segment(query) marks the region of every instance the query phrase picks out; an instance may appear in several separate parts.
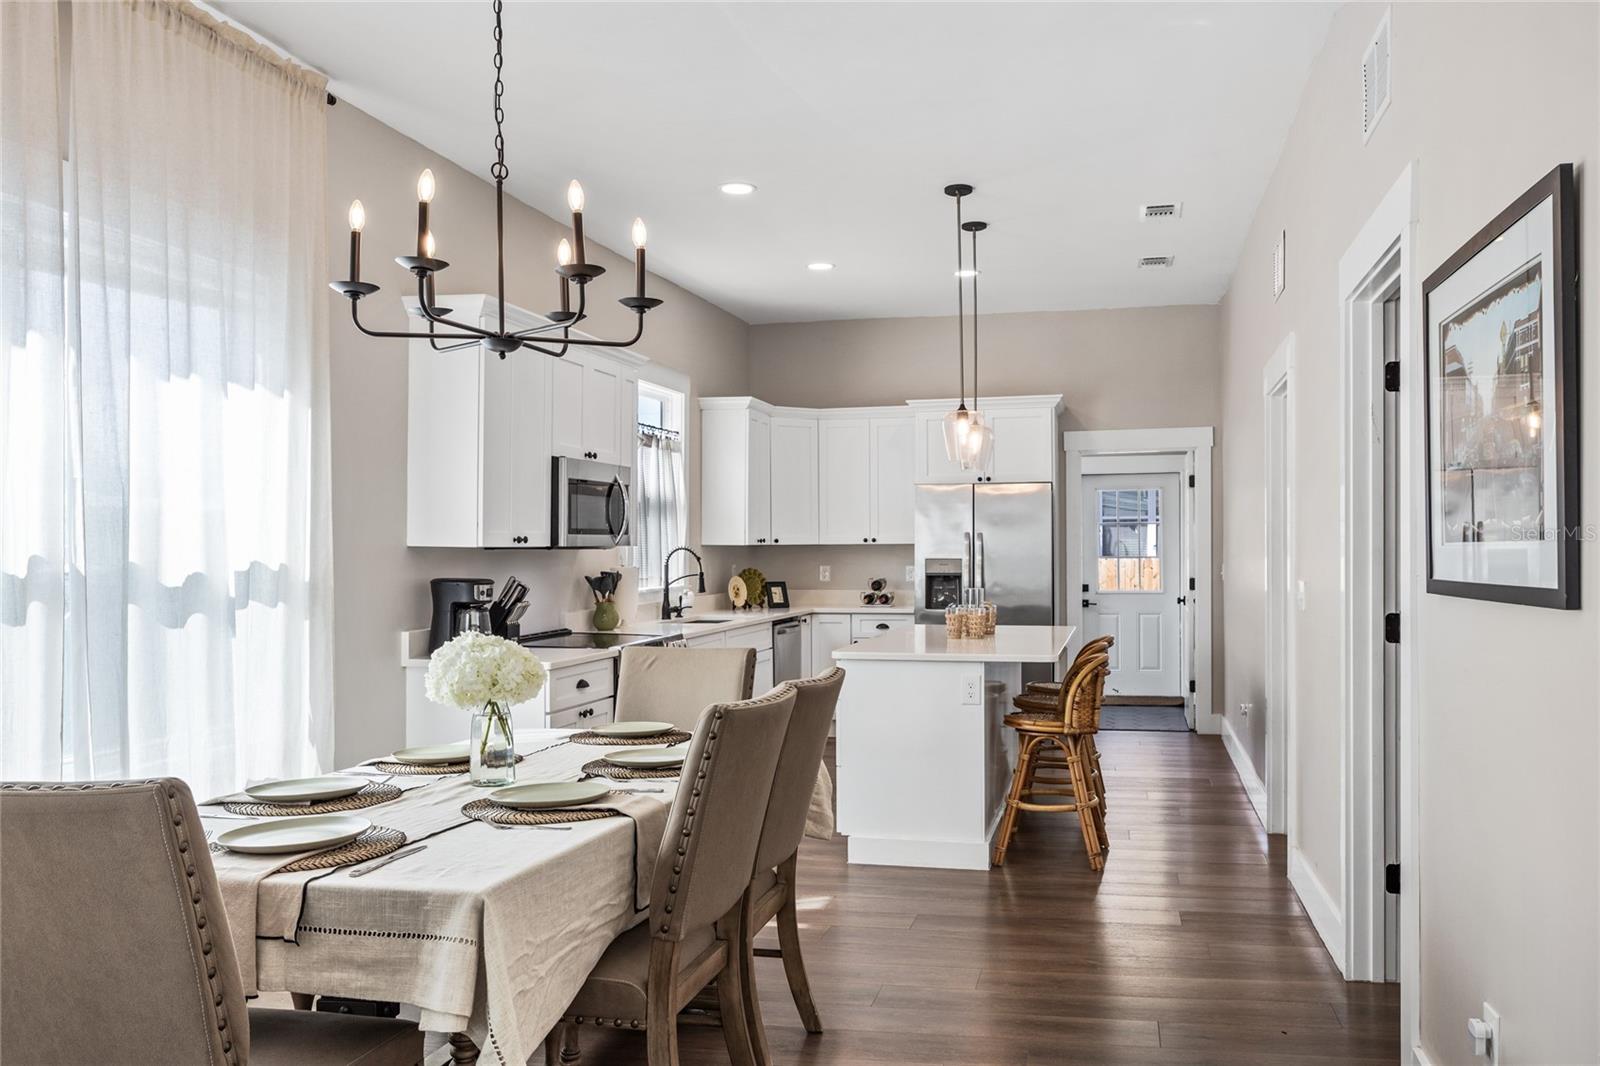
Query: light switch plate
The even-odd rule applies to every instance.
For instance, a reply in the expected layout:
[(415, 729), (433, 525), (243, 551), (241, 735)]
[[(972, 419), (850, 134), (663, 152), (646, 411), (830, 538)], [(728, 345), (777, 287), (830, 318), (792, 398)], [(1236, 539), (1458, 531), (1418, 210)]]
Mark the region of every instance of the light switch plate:
[(1482, 1017), (1490, 1029), (1489, 1053), (1486, 1059), (1489, 1066), (1499, 1066), (1501, 1055), (1501, 1047), (1503, 1038), (1501, 1020), (1497, 1011), (1485, 1001), (1483, 1008)]
[(1303, 579), (1296, 582), (1296, 598), (1297, 608), (1301, 611), (1306, 610), (1306, 585)]
[(819, 581), (823, 583), (827, 583), (831, 582), (831, 566), (825, 565), (819, 566)]

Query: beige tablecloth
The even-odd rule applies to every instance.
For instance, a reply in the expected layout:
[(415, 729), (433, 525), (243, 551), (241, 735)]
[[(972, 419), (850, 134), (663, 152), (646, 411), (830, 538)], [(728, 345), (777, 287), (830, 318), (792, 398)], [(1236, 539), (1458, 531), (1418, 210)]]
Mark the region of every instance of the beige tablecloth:
[[(376, 824), (404, 830), (413, 844), (426, 836), (427, 849), (357, 879), (344, 870), (268, 875), (286, 859), (221, 853), (213, 856), (247, 987), (396, 1001), (418, 1006), (424, 1030), (469, 1033), (482, 1049), (482, 1062), (523, 1065), (555, 1023), (612, 939), (645, 917), (652, 866), (677, 781), (628, 781), (618, 787), (663, 789), (657, 794), (612, 797), (629, 808), (629, 816), (578, 823), (569, 831), (499, 830), (460, 815), (462, 805), (485, 794), (461, 777), (449, 777), (410, 790), (400, 799), (358, 812)], [(519, 737), (519, 780), (576, 780), (583, 764), (613, 749), (564, 743), (565, 731), (540, 731)], [(211, 818), (207, 828), (230, 829), (243, 822)], [(395, 778), (409, 788), (418, 779)]]

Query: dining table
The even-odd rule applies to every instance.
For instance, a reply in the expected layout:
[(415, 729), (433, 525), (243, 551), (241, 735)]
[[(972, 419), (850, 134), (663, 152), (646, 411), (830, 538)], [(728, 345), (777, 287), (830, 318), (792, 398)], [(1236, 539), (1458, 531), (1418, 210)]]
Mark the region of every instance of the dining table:
[[(615, 780), (616, 793), (587, 806), (607, 807), (620, 814), (550, 826), (497, 827), (462, 813), (462, 807), (492, 791), (472, 784), (467, 774), (384, 774), (373, 762), (345, 770), (401, 790), (392, 800), (351, 812), (406, 836), (405, 846), (385, 856), (334, 868), (295, 872), (281, 870), (297, 856), (240, 854), (214, 843), (223, 832), (246, 824), (223, 804), (243, 797), (223, 797), (200, 806), (246, 990), (326, 995), (409, 1004), (418, 1011), (421, 1030), (449, 1034), (454, 1063), (489, 1062), (521, 1066), (536, 1052), (614, 938), (647, 917), (653, 864), (678, 782), (677, 777)], [(517, 783), (581, 780), (587, 764), (623, 748), (574, 742), (571, 730), (537, 730), (518, 735)]]

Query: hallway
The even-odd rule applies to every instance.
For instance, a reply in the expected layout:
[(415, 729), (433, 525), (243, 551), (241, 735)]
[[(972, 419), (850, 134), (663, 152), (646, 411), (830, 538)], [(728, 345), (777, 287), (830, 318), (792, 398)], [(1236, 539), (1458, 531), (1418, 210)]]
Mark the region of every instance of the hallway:
[[(1343, 983), (1287, 882), (1282, 837), (1268, 843), (1218, 737), (1179, 733), (1101, 733), (1112, 845), (1103, 875), (1089, 872), (1072, 815), (1032, 815), (1001, 869), (983, 873), (845, 865), (843, 841), (805, 843), (799, 868), (807, 967), (827, 1032), (811, 1038), (800, 1027), (777, 959), (756, 960), (765, 1020), (776, 1063), (906, 1066), (1051, 1066), (1059, 1063), (1294, 1064), (1396, 1062), (1400, 1045), (1398, 986)], [(584, 1061), (591, 1064), (644, 1064), (642, 1035), (584, 1031)], [(720, 1032), (687, 1025), (681, 1029), (683, 1063), (727, 1063)], [(760, 942), (776, 945), (770, 929)]]

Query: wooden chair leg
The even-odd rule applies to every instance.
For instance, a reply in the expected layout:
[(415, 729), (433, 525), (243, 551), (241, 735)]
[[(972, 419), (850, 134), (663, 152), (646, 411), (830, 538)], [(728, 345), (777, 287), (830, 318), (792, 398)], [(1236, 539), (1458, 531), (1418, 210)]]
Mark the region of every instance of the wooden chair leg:
[(771, 1059), (766, 1041), (753, 963), (754, 953), (753, 940), (759, 930), (755, 927), (753, 911), (754, 893), (747, 891), (740, 938), (738, 946), (744, 978), (739, 989), (743, 1006), (743, 1011), (750, 1034), (751, 1051), (757, 1066), (769, 1066)]
[(546, 1036), (544, 1043), (544, 1052), (545, 1066), (561, 1066), (562, 1056), (562, 1047), (567, 1031), (570, 1027), (568, 1023), (559, 1020)]
[(314, 1001), (314, 994), (292, 992), (290, 994), (293, 1009), (309, 1011), (313, 1009)]
[(646, 1037), (648, 1066), (679, 1066), (676, 1017), (663, 1005), (651, 1004), (648, 1012)]
[(1109, 850), (1110, 840), (1106, 827), (1107, 805), (1104, 779), (1100, 767), (1100, 757), (1094, 735), (1090, 734), (1083, 737), (1086, 747), (1092, 792), (1097, 801), (1095, 819), (1100, 835), (1100, 844), (1103, 851)]
[(1003, 866), (1006, 851), (1015, 833), (1020, 810), (1017, 804), (1021, 801), (1024, 790), (1032, 772), (1031, 768), (1037, 748), (1043, 736), (1024, 736), (1018, 754), (1018, 760), (1006, 801), (1006, 808), (996, 834), (993, 858), (993, 866)]
[[(798, 1013), (807, 1032), (815, 1034), (823, 1033), (823, 1027), (809, 987), (809, 979), (805, 967), (798, 929), (798, 920), (795, 895), (797, 856), (792, 854), (779, 868), (780, 877), (787, 883), (786, 897), (777, 915), (777, 929), (785, 973)], [(751, 1024), (756, 1025), (755, 1016), (751, 1015)]]
[(464, 1031), (450, 1034), (449, 1040), (451, 1052), (450, 1066), (472, 1066), (479, 1061), (480, 1049)]
[(1053, 738), (1066, 754), (1075, 802), (1091, 870), (1103, 869), (1099, 831), (1095, 825), (1092, 806), (1095, 802), (1087, 782), (1084, 757), (1079, 737)]
[[(745, 1010), (746, 996), (753, 994), (746, 988), (749, 984), (746, 968), (745, 931), (750, 894), (747, 888), (744, 898), (733, 909), (723, 923), (727, 943), (726, 958), (723, 969), (716, 979), (716, 984), (723, 1034), (732, 1066), (756, 1066), (753, 1038)], [(656, 1066), (653, 1057), (650, 1066)]]

